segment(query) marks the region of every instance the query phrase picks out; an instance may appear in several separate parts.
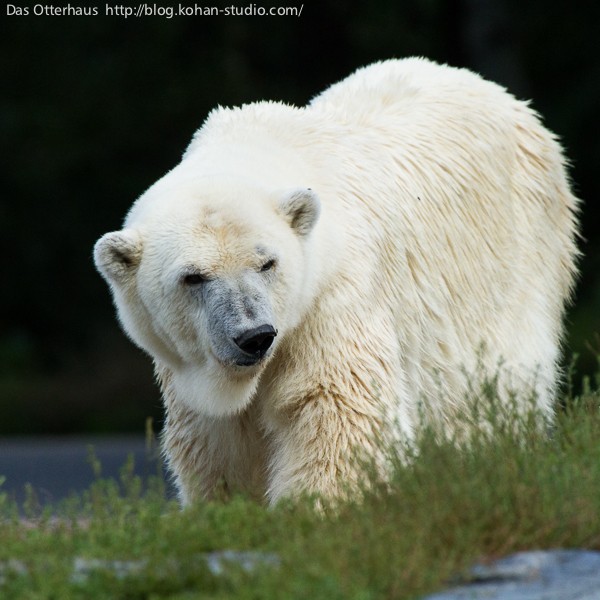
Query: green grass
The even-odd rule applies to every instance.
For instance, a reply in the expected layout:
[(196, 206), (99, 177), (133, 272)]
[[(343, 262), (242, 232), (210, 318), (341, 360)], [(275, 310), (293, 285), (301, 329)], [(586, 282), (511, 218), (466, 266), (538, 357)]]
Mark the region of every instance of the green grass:
[[(32, 497), (26, 506), (29, 517), (25, 520), (5, 494), (0, 496), (0, 598), (14, 599), (227, 599), (352, 599), (356, 600), (417, 598), (447, 585), (477, 560), (497, 557), (518, 550), (558, 547), (600, 549), (600, 378), (583, 384), (584, 395), (568, 399), (566, 410), (560, 414), (550, 436), (520, 418), (516, 427), (502, 419), (495, 421), (494, 434), (475, 435), (463, 449), (425, 430), (418, 443), (418, 458), (407, 463), (398, 460), (391, 483), (385, 485), (370, 481), (361, 497), (318, 512), (309, 498), (268, 509), (240, 496), (227, 503), (206, 503), (181, 511), (175, 502), (166, 500), (162, 484), (158, 479), (145, 488), (127, 463), (120, 481), (98, 481), (83, 495), (42, 511)], [(209, 553), (226, 549), (259, 552), (261, 556), (277, 556), (277, 564), (268, 561), (249, 572), (232, 563), (219, 575), (210, 571), (205, 560)], [(75, 562), (87, 561), (85, 570), (76, 572)], [(125, 566), (108, 564), (112, 561), (126, 561)], [(519, 429), (518, 441), (511, 432)]]

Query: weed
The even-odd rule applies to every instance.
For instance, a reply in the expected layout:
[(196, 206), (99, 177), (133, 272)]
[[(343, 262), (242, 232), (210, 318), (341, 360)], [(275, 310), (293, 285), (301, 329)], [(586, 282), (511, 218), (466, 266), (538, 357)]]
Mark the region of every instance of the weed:
[[(0, 492), (0, 597), (14, 599), (225, 599), (347, 599), (358, 600), (415, 598), (440, 588), (479, 559), (494, 558), (519, 550), (556, 547), (600, 549), (600, 379), (586, 379), (579, 396), (567, 398), (549, 436), (528, 413), (478, 412), (471, 420), (489, 419), (489, 427), (480, 428), (464, 444), (440, 435), (433, 429), (423, 428), (414, 444), (414, 458), (392, 457), (394, 475), (385, 483), (366, 472), (364, 489), (352, 499), (315, 510), (314, 499), (306, 498), (266, 508), (245, 497), (236, 496), (227, 503), (207, 502), (183, 510), (166, 496), (162, 478), (143, 480), (134, 475), (132, 461), (125, 463), (119, 480), (97, 480), (84, 494), (72, 497), (49, 509), (40, 507), (32, 490), (28, 495), (24, 519), (8, 496)], [(493, 385), (481, 396), (493, 407)], [(92, 454), (92, 464), (98, 477), (102, 470)]]

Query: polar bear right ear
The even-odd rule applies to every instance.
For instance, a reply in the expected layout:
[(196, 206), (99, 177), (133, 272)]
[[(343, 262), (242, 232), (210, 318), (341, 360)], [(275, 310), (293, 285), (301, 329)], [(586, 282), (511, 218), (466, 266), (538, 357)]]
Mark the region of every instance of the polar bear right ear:
[(142, 241), (137, 231), (130, 228), (104, 234), (96, 243), (94, 249), (94, 261), (97, 269), (107, 281), (122, 283), (134, 274), (140, 262), (142, 254)]
[(319, 217), (321, 208), (319, 198), (311, 188), (300, 188), (289, 193), (280, 201), (279, 208), (288, 221), (293, 230), (301, 236), (306, 236), (313, 228)]

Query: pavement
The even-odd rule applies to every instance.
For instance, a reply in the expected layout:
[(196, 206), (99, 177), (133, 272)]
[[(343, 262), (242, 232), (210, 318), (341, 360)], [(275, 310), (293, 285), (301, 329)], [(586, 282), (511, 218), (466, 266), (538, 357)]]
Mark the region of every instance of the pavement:
[(134, 457), (135, 473), (144, 477), (155, 475), (159, 472), (156, 448), (148, 453), (144, 436), (122, 435), (105, 436), (24, 437), (20, 438), (0, 437), (0, 476), (5, 478), (0, 490), (6, 492), (20, 503), (25, 499), (25, 484), (31, 484), (41, 504), (55, 503), (67, 497), (73, 492), (81, 492), (89, 487), (96, 478), (90, 461), (90, 447), (101, 464), (101, 478), (118, 478), (121, 470), (130, 455)]

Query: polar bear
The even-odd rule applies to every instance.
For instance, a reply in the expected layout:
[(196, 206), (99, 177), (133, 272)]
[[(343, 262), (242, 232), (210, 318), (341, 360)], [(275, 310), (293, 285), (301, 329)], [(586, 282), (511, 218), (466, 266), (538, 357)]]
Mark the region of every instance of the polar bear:
[(571, 194), (560, 146), (527, 104), (473, 73), (415, 58), (382, 62), (360, 69), (301, 108), (264, 101), (237, 108), (214, 110), (192, 140), (180, 163), (134, 202), (122, 230), (104, 235), (95, 246), (95, 264), (110, 286), (122, 326), (134, 342), (153, 357), (168, 413), (162, 442), (184, 504), (241, 488), (271, 501), (305, 492), (336, 496), (360, 475), (354, 456), (379, 457), (383, 440), (410, 439), (422, 415), (451, 430), (458, 410), (465, 406), (469, 382), (499, 369), (499, 396), (533, 395), (540, 411), (550, 417), (557, 380), (562, 317), (576, 271), (577, 199)]

